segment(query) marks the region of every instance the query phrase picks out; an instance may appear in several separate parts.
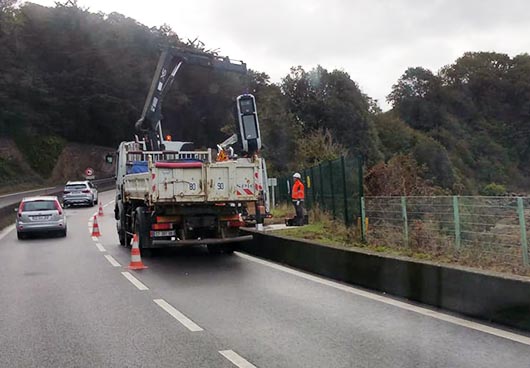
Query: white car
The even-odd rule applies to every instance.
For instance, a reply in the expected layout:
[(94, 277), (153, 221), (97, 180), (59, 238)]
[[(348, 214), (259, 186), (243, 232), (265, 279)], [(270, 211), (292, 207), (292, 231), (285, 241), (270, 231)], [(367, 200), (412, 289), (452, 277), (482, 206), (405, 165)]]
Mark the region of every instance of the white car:
[(67, 207), (73, 205), (87, 205), (92, 206), (98, 204), (98, 192), (96, 187), (89, 181), (69, 181), (65, 186), (62, 198), (64, 207)]

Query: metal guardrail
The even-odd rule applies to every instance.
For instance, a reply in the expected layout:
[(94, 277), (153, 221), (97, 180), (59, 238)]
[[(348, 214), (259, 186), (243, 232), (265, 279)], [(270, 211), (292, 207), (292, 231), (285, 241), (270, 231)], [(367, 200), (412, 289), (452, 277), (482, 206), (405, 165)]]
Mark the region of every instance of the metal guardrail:
[[(0, 229), (12, 222), (14, 217), (14, 208), (24, 197), (32, 195), (57, 195), (62, 194), (64, 185), (59, 186), (14, 193), (4, 196), (4, 200), (0, 201)], [(105, 191), (114, 189), (115, 185), (115, 176), (110, 178), (104, 178), (91, 181), (97, 186), (98, 191)]]
[[(64, 185), (60, 185), (58, 186), (43, 188), (8, 194), (0, 195), (0, 207), (14, 204), (18, 202), (24, 197), (34, 195), (57, 195), (63, 192)], [(102, 189), (107, 190), (111, 187), (113, 187), (115, 182), (115, 177), (109, 178), (104, 178), (91, 181), (98, 187), (98, 190)]]

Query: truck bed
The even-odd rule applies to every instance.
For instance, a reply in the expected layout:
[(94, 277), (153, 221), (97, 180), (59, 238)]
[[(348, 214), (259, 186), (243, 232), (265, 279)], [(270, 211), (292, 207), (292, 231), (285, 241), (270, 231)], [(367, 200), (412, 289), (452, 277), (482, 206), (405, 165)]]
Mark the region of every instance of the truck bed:
[(126, 199), (133, 200), (144, 200), (151, 204), (176, 203), (204, 203), (227, 202), (241, 202), (256, 201), (261, 190), (260, 169), (260, 159), (240, 158), (239, 159), (219, 162), (203, 162), (199, 160), (179, 161), (158, 161), (149, 163), (147, 172), (124, 175), (124, 191)]

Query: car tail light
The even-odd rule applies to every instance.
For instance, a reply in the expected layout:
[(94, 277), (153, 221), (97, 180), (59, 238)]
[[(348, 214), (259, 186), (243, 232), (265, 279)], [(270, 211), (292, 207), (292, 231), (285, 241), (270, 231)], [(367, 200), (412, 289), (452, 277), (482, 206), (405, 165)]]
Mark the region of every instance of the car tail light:
[(90, 190), (83, 190), (82, 193), (90, 193)]
[(156, 224), (152, 224), (152, 229), (155, 230), (169, 230), (173, 228), (173, 224), (171, 223), (154, 223)]
[(55, 207), (58, 212), (59, 215), (62, 215), (62, 210), (59, 202), (56, 199), (55, 203)]
[(21, 202), (19, 206), (18, 213), (18, 217), (20, 218), (22, 217), (22, 213), (24, 206), (24, 202)]

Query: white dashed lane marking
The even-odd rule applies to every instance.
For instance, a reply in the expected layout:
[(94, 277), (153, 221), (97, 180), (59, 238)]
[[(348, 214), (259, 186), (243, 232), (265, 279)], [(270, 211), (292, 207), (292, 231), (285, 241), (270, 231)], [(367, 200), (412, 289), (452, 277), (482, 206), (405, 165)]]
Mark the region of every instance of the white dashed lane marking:
[(106, 250), (100, 243), (96, 242), (96, 244), (95, 244), (99, 251), (102, 252), (106, 252)]
[(192, 332), (196, 332), (203, 331), (203, 329), (192, 321), (187, 317), (163, 299), (154, 299), (153, 301), (173, 317), (188, 329)]
[(121, 267), (120, 263), (117, 262), (115, 258), (110, 255), (105, 255), (105, 258), (110, 262), (112, 266), (117, 267)]
[(147, 286), (145, 285), (131, 274), (128, 272), (121, 272), (123, 276), (129, 280), (135, 287), (142, 291), (147, 290), (149, 290)]
[(222, 355), (236, 366), (240, 368), (256, 368), (256, 366), (252, 364), (238, 354), (232, 350), (224, 350), (218, 352)]

